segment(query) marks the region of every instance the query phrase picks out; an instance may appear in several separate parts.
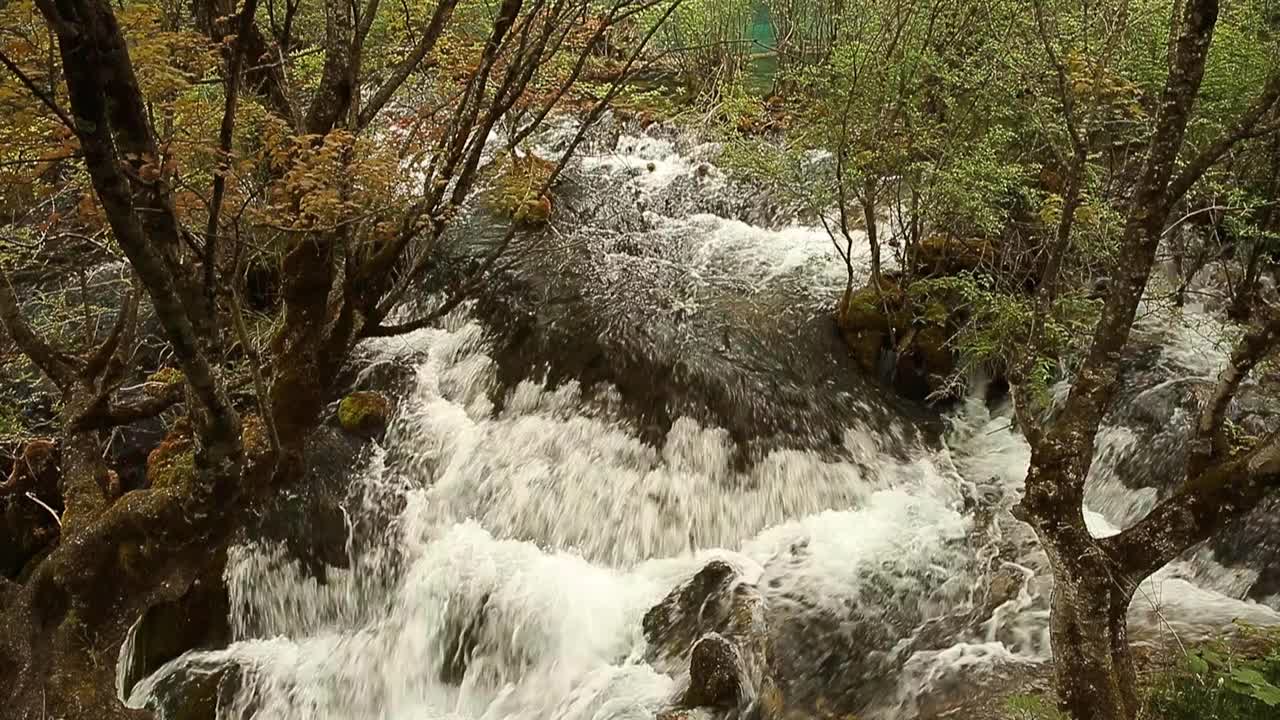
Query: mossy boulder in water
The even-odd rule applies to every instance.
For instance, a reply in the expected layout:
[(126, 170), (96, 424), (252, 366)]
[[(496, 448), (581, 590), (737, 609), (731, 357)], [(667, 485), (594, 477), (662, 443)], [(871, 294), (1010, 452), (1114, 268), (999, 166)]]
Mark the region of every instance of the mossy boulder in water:
[(879, 289), (870, 284), (847, 295), (837, 313), (837, 323), (851, 354), (863, 371), (872, 376), (890, 375), (881, 379), (892, 384), (900, 394), (923, 402), (945, 388), (956, 367), (954, 355), (947, 342), (949, 336), (945, 311), (939, 319), (917, 313), (908, 294), (891, 278), (881, 278)]
[(344, 430), (360, 437), (373, 438), (380, 436), (385, 430), (391, 411), (391, 405), (388, 399), (380, 393), (368, 391), (359, 391), (347, 395), (340, 403), (338, 409), (338, 420)]
[(521, 154), (505, 153), (495, 162), (494, 177), (494, 186), (487, 197), (490, 207), (510, 217), (519, 224), (529, 227), (545, 225), (549, 221), (553, 208), (551, 198), (541, 190), (547, 183), (556, 166), (555, 162), (543, 158), (531, 152)]
[(916, 274), (921, 277), (955, 275), (962, 273), (981, 271), (985, 268), (995, 268), (1000, 261), (999, 248), (989, 240), (978, 238), (959, 239), (936, 236), (922, 240), (916, 245), (914, 255), (912, 259)]

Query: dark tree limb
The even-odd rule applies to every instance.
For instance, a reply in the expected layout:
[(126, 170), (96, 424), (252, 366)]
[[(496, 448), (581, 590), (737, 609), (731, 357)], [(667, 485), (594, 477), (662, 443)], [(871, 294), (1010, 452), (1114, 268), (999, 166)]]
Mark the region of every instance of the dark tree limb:
[(254, 23), (257, 7), (257, 0), (246, 0), (245, 5), (238, 17), (235, 42), (230, 51), (224, 88), (224, 110), (219, 129), (219, 154), (217, 168), (214, 173), (202, 260), (203, 280), (206, 308), (209, 316), (206, 321), (209, 327), (216, 327), (217, 295), (218, 240), (220, 235), (220, 216), (226, 189), (227, 176), (230, 172), (233, 137), (238, 106), (239, 87), (248, 35)]
[(51, 380), (62, 389), (69, 387), (75, 382), (80, 370), (74, 358), (51, 344), (28, 324), (21, 311), (20, 303), (6, 274), (0, 269), (0, 319), (18, 348)]
[(125, 301), (124, 307), (118, 312), (116, 320), (108, 337), (97, 349), (92, 352), (86, 360), (83, 374), (89, 378), (95, 378), (104, 373), (111, 360), (116, 354), (121, 345), (121, 340), (129, 334), (129, 328), (136, 323), (139, 300), (137, 292), (130, 292)]
[(181, 385), (176, 383), (162, 387), (158, 393), (130, 401), (109, 400), (98, 406), (93, 407), (73, 421), (71, 427), (73, 431), (80, 432), (95, 430), (104, 430), (155, 417), (182, 401), (183, 394)]
[(349, 5), (345, 2), (325, 2), (325, 59), (320, 80), (309, 108), (303, 120), (303, 131), (309, 134), (320, 136), (327, 134), (345, 116), (356, 92), (352, 71), (354, 66), (353, 47), (353, 16)]
[(1188, 467), (1189, 474), (1194, 476), (1205, 470), (1212, 460), (1227, 457), (1231, 451), (1229, 439), (1226, 432), (1226, 416), (1229, 405), (1236, 395), (1241, 385), (1256, 366), (1280, 345), (1280, 311), (1273, 311), (1265, 321), (1251, 326), (1234, 348), (1227, 365), (1221, 372), (1212, 395), (1202, 411), (1197, 424)]
[(457, 3), (457, 0), (440, 0), (436, 6), (431, 19), (412, 52), (397, 64), (391, 73), (373, 93), (369, 100), (361, 110), (357, 122), (357, 127), (362, 128), (370, 124), (412, 73), (435, 47)]

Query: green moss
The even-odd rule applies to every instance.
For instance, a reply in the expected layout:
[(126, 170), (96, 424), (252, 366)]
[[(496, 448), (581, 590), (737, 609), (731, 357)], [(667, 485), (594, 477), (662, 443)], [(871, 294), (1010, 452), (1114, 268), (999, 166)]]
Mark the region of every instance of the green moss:
[(194, 449), (189, 448), (171, 455), (166, 455), (154, 460), (149, 461), (147, 475), (150, 486), (154, 488), (164, 488), (179, 487), (195, 478)]
[(193, 481), (196, 475), (195, 460), (195, 447), (191, 437), (191, 427), (185, 417), (177, 421), (162, 442), (148, 455), (146, 476), (149, 485), (154, 488), (178, 487)]
[(167, 392), (170, 387), (183, 383), (185, 379), (181, 371), (176, 368), (170, 367), (166, 367), (157, 370), (147, 377), (147, 383), (146, 390), (149, 394), (154, 396), (161, 395)]
[(365, 437), (372, 437), (385, 428), (390, 410), (390, 402), (378, 392), (354, 392), (344, 398), (338, 406), (338, 421), (345, 431)]

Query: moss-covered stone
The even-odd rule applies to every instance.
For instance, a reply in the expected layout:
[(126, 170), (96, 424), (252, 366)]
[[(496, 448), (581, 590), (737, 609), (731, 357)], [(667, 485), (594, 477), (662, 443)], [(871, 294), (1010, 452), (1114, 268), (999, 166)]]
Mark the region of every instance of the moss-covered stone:
[(540, 226), (549, 221), (553, 208), (551, 198), (541, 191), (551, 176), (556, 163), (529, 152), (522, 155), (507, 154), (499, 158), (494, 167), (494, 187), (488, 194), (488, 204), (494, 209), (510, 217), (518, 223), (528, 226)]
[(902, 394), (916, 400), (926, 400), (945, 387), (956, 368), (955, 356), (949, 344), (951, 318), (943, 307), (917, 307), (893, 278), (884, 277), (878, 289), (870, 284), (847, 294), (837, 314), (837, 323), (853, 358), (865, 373), (876, 377), (881, 371), (881, 353), (889, 349), (896, 353), (897, 360), (893, 375), (893, 386)]
[(362, 391), (349, 394), (340, 402), (338, 410), (338, 419), (341, 426), (346, 431), (361, 437), (372, 438), (379, 436), (385, 429), (390, 416), (391, 404), (383, 394), (370, 391)]
[(915, 248), (914, 265), (918, 274), (922, 276), (940, 276), (971, 272), (994, 267), (999, 261), (1000, 255), (998, 247), (989, 240), (978, 238), (959, 239), (936, 236), (922, 240)]
[(538, 226), (546, 224), (549, 220), (553, 207), (552, 202), (549, 196), (543, 194), (538, 196), (525, 199), (516, 210), (513, 216), (514, 220), (527, 226)]
[(181, 371), (172, 367), (164, 367), (150, 374), (147, 378), (147, 382), (146, 391), (153, 396), (158, 396), (163, 394), (169, 390), (172, 386), (181, 384), (185, 380)]
[(176, 424), (165, 438), (148, 456), (146, 477), (148, 486), (154, 488), (162, 488), (179, 487), (194, 480), (195, 476), (195, 449), (189, 423), (185, 418)]

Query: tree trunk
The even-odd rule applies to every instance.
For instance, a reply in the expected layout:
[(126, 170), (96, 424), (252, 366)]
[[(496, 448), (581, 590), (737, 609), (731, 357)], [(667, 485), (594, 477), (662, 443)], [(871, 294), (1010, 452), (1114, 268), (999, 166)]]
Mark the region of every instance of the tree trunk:
[(876, 194), (868, 185), (868, 191), (863, 197), (861, 202), (866, 226), (866, 234), (870, 252), (871, 264), (870, 270), (872, 283), (878, 292), (881, 288), (881, 274), (880, 249), (875, 202)]
[(1013, 514), (1033, 527), (1048, 557), (1054, 581), (1050, 611), (1050, 634), (1057, 688), (1065, 711), (1075, 720), (1131, 720), (1137, 713), (1136, 675), (1127, 637), (1127, 611), (1137, 583), (1116, 559), (1114, 552), (1088, 530), (1083, 513), (1083, 480), (1063, 463), (1047, 464), (1042, 449), (1034, 453), (1026, 492)]
[(1054, 562), (1054, 586), (1051, 605), (1050, 627), (1055, 674), (1064, 709), (1077, 720), (1131, 720), (1137, 713), (1136, 674), (1127, 638), (1126, 617), (1132, 592), (1121, 587), (1103, 561), (1089, 558), (1073, 558), (1066, 563)]

